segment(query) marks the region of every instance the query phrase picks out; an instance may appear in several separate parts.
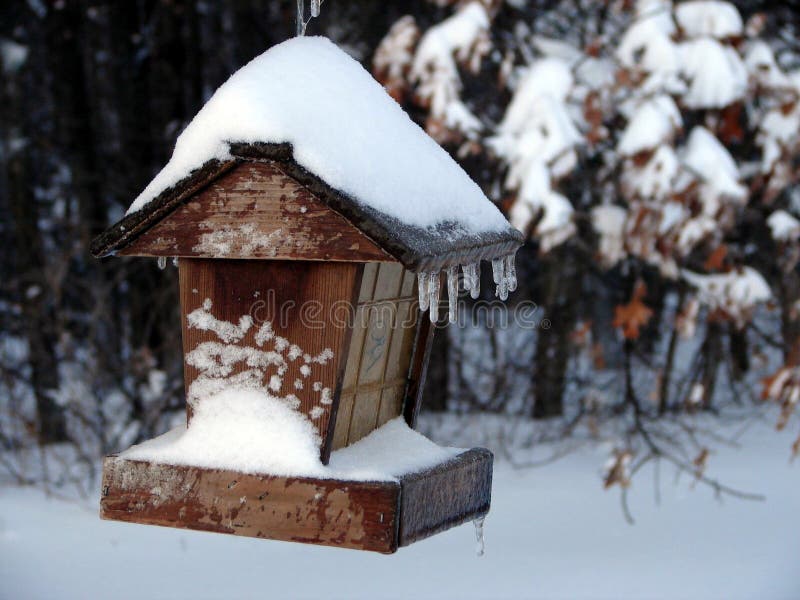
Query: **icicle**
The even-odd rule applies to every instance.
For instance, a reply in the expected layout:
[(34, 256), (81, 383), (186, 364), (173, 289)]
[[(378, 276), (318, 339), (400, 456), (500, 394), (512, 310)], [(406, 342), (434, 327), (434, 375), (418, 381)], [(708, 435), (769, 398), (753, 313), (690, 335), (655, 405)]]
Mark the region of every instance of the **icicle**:
[(438, 322), (438, 308), (440, 292), (440, 273), (438, 271), (427, 274), (429, 275), (428, 285), (429, 311), (430, 321), (434, 323)]
[(320, 12), (321, 0), (311, 0), (311, 16), (317, 18), (315, 17), (319, 17)]
[(429, 295), (428, 291), (429, 287), (429, 273), (420, 271), (417, 275), (418, 285), (419, 309), (423, 312), (429, 309)]
[(508, 278), (504, 275), (497, 287), (496, 294), (499, 298), (503, 301), (507, 300), (509, 291), (508, 284)]
[(464, 278), (464, 289), (471, 292), (469, 293), (473, 299), (477, 299), (480, 293), (479, 263), (472, 263), (462, 266)]
[(157, 260), (157, 264), (159, 269), (164, 270), (166, 267), (167, 261), (167, 257), (163, 256), (159, 256)]
[(481, 275), (480, 266), (480, 262), (471, 264), (472, 270), (472, 276), (471, 297), (476, 300), (480, 295), (480, 279)]
[(505, 277), (505, 258), (497, 258), (492, 260), (492, 266), (493, 280), (496, 285), (496, 290), (495, 294), (503, 300), (507, 298), (508, 292)]
[(177, 268), (179, 265), (179, 259), (178, 257), (174, 257), (173, 256), (172, 261), (173, 266)]
[(481, 516), (474, 520), (473, 523), (475, 528), (476, 540), (476, 554), (480, 557), (484, 555), (485, 551), (484, 532), (484, 528), (485, 516)]
[(449, 311), (449, 322), (455, 323), (457, 319), (458, 286), (458, 265), (447, 267), (447, 279)]
[(504, 260), (503, 258), (496, 258), (492, 260), (492, 268), (493, 280), (495, 284), (499, 284), (503, 276)]
[(508, 280), (508, 289), (511, 293), (517, 289), (517, 280), (515, 266), (515, 254), (511, 254), (506, 257), (506, 273)]

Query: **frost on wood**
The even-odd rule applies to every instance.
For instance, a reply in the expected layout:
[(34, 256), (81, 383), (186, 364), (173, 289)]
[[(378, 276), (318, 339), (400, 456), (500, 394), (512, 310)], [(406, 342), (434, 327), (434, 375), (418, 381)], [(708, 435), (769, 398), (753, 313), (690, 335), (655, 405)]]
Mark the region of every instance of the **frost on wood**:
[[(179, 136), (170, 161), (129, 207), (129, 213), (140, 210), (161, 193), (178, 183), (210, 160), (231, 160), (230, 143), (290, 143), (297, 163), (357, 203), (411, 227), (434, 231), (445, 223), (466, 235), (476, 235), (508, 232), (508, 222), (448, 153), (420, 129), (362, 66), (325, 38), (304, 37), (291, 39), (268, 50), (235, 73), (215, 93)], [(203, 240), (212, 247), (219, 245), (224, 249), (227, 238)], [(454, 48), (460, 58), (467, 50), (458, 43)], [(466, 8), (465, 19), (474, 14), (477, 8)], [(232, 237), (248, 232), (230, 231)], [(460, 25), (453, 32), (463, 34)], [(269, 239), (256, 242), (269, 245)], [(452, 41), (448, 34), (439, 37)], [(417, 66), (423, 70), (426, 61)]]
[[(195, 408), (204, 402), (206, 398), (232, 387), (264, 391), (273, 397), (286, 387), (288, 393), (280, 399), (295, 408), (299, 407), (299, 399), (289, 391), (290, 384), (295, 389), (301, 389), (305, 386), (301, 378), (288, 383), (283, 380), (290, 362), (301, 362), (300, 373), (303, 380), (311, 377), (313, 365), (325, 365), (334, 355), (329, 348), (313, 356), (273, 331), (272, 323), (268, 321), (259, 326), (254, 335), (255, 347), (239, 344), (254, 326), (251, 315), (242, 315), (237, 323), (221, 320), (213, 315), (211, 299), (205, 299), (202, 306), (186, 315), (189, 328), (213, 332), (219, 341), (203, 341), (186, 355), (186, 362), (197, 369), (199, 374), (190, 385), (188, 392), (188, 402)], [(311, 387), (319, 395), (319, 404), (329, 404), (331, 390), (320, 385)], [(311, 409), (308, 416), (313, 420), (318, 419), (323, 413)]]

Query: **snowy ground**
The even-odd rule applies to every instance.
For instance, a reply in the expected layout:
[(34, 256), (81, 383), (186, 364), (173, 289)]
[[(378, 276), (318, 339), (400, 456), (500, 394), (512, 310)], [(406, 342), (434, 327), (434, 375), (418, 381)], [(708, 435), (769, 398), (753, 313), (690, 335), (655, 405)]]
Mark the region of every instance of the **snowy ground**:
[(492, 511), (486, 521), (486, 555), (476, 558), (473, 528), (469, 524), (401, 550), (393, 556), (99, 521), (94, 507), (50, 499), (34, 489), (0, 488), (0, 597), (4, 599), (247, 598), (733, 598), (800, 598), (800, 519), (800, 463), (789, 465), (787, 459), (792, 436), (758, 425), (744, 436), (745, 450), (722, 450), (713, 456), (709, 473), (732, 485), (767, 494), (765, 503), (727, 500), (721, 505), (706, 488), (693, 489), (686, 478), (676, 484), (665, 468), (660, 506), (654, 505), (652, 479), (645, 474), (634, 481), (630, 502), (637, 522), (633, 527), (624, 522), (616, 492), (602, 492), (597, 474), (606, 454), (589, 448), (545, 467), (521, 471), (497, 464)]

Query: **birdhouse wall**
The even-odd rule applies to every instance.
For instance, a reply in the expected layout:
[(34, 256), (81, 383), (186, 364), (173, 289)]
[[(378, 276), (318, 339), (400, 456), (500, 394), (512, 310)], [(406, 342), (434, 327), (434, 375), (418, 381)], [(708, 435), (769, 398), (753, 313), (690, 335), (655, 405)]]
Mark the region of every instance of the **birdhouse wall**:
[(339, 402), (333, 437), (333, 450), (352, 444), (393, 418), (402, 414), (410, 377), (410, 371), (419, 315), (414, 274), (406, 270), (398, 263), (368, 263), (364, 268), (357, 304), (352, 335)]
[(358, 297), (363, 266), (356, 263), (297, 261), (258, 261), (203, 259), (181, 259), (179, 264), (185, 382), (187, 393), (189, 426), (191, 426), (192, 405), (214, 390), (244, 382), (264, 385), (277, 397), (296, 397), (299, 411), (309, 417), (316, 426), (321, 440), (321, 455), (326, 462), (330, 444), (328, 427), (335, 410), (335, 401), (342, 382), (348, 349), (353, 307)]
[(215, 180), (208, 182), (195, 195), (119, 251), (120, 255), (261, 259), (307, 260), (330, 260), (352, 262), (395, 260), (342, 216), (330, 208), (305, 187), (284, 172), (278, 163), (271, 161), (241, 163)]

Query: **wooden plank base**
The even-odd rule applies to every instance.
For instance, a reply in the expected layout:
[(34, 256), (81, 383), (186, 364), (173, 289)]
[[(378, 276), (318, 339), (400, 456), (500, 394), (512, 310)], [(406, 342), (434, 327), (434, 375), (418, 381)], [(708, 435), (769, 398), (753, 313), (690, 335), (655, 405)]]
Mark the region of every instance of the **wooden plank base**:
[(492, 465), (493, 457), (487, 449), (475, 448), (435, 467), (402, 477), (399, 482), (369, 482), (248, 474), (232, 471), (134, 461), (111, 455), (104, 460), (100, 517), (105, 519), (232, 534), (278, 540), (327, 545), (393, 554), (398, 548), (486, 514), (490, 505)]

